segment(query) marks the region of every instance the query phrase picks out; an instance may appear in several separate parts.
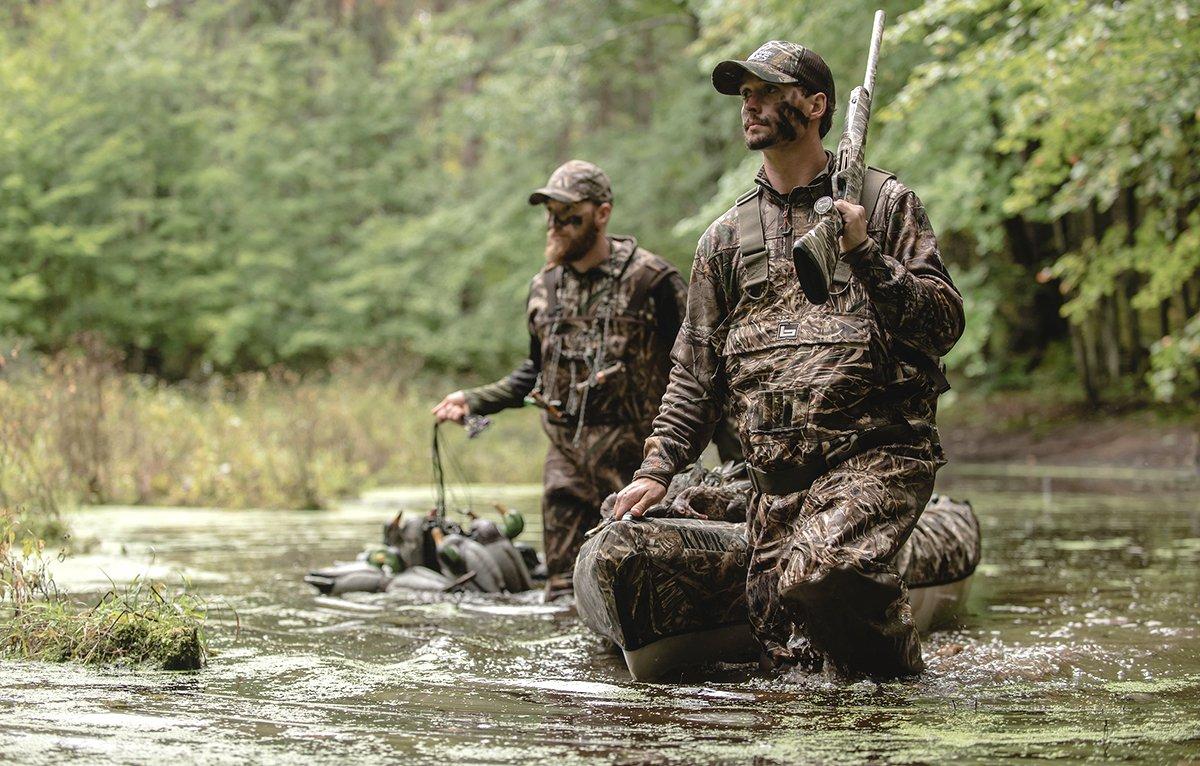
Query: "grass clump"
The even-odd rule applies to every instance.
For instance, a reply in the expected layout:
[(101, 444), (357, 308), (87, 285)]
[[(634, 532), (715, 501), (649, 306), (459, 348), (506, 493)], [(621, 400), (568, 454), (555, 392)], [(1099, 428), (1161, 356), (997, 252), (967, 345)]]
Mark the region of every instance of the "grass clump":
[(90, 607), (75, 601), (60, 592), (46, 572), (43, 540), (30, 533), (16, 513), (7, 509), (0, 511), (0, 656), (54, 662), (73, 661), (99, 665), (147, 666), (170, 670), (195, 670), (205, 665), (206, 649), (201, 627), (206, 613), (204, 602), (188, 594), (167, 596), (158, 584), (140, 580), (120, 589), (115, 586)]
[(87, 664), (156, 667), (166, 670), (194, 670), (203, 667), (207, 653), (200, 626), (204, 617), (203, 605), (195, 597), (185, 594), (168, 598), (153, 584), (140, 582), (119, 591), (109, 591), (91, 608), (82, 607), (62, 597), (34, 600), (22, 605), (0, 629), (0, 649), (9, 656), (52, 662), (79, 661)]

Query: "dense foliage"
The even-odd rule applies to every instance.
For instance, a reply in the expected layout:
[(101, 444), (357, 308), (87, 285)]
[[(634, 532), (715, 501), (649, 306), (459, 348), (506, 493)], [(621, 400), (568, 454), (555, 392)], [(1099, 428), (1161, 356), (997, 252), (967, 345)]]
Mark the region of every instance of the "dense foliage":
[(541, 219), (524, 200), (557, 163), (576, 155), (597, 161), (615, 178), (615, 226), (685, 268), (699, 232), (749, 184), (758, 160), (739, 143), (736, 102), (713, 93), (706, 76), (719, 58), (743, 56), (765, 39), (783, 37), (810, 43), (827, 57), (840, 84), (839, 109), (861, 71), (872, 10), (881, 3), (890, 18), (870, 160), (899, 173), (925, 200), (970, 310), (970, 328), (951, 360), (965, 377), (1011, 382), (1070, 347), (1077, 376), (1093, 398), (1116, 386), (1184, 399), (1196, 390), (1200, 248), (1197, 119), (1200, 30), (1197, 2), (1046, 0), (814, 3), (776, 0), (132, 0), (24, 1), (0, 10), (0, 330), (54, 351), (90, 330), (124, 352), (131, 368), (173, 377), (282, 364), (309, 369), (354, 352), (373, 351), (481, 377), (499, 372), (522, 353), (520, 303), (540, 261)]

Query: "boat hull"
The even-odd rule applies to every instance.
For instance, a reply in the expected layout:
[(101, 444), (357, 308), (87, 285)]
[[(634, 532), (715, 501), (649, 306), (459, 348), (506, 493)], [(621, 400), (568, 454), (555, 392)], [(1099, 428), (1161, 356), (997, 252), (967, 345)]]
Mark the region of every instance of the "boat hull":
[[(757, 656), (758, 647), (749, 630), (745, 591), (748, 550), (743, 523), (667, 518), (609, 523), (585, 544), (577, 561), (574, 580), (577, 612), (587, 627), (620, 647), (633, 678), (653, 681), (680, 668), (706, 663), (747, 661)], [(969, 504), (934, 497), (896, 562), (909, 587), (910, 604), (917, 629), (926, 632), (953, 619), (967, 599), (972, 575), (979, 559), (980, 539), (978, 522)]]

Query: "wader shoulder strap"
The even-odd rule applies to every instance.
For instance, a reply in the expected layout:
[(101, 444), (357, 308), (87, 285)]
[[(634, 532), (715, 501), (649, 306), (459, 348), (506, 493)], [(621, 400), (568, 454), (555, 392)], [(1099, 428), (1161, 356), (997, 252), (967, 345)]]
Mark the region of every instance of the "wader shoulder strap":
[(548, 317), (555, 318), (559, 310), (559, 300), (558, 289), (561, 278), (561, 272), (564, 267), (559, 265), (542, 272), (541, 278), (546, 290), (547, 300), (546, 308)]
[(669, 269), (669, 265), (663, 262), (648, 258), (634, 265), (633, 260), (636, 256), (636, 251), (630, 258), (631, 264), (626, 271), (626, 277), (631, 285), (628, 301), (625, 310), (627, 314), (638, 314), (646, 304), (650, 295)]
[[(895, 178), (895, 175), (885, 170), (869, 166), (866, 170), (862, 192), (860, 198), (860, 204), (864, 207), (868, 228), (882, 228), (871, 226), (875, 216), (883, 187), (888, 180)], [(843, 285), (849, 282), (850, 275), (850, 266), (844, 261), (839, 259), (832, 280), (835, 285)]]
[(860, 197), (860, 204), (865, 208), (868, 225), (873, 220), (884, 184), (889, 180), (895, 178), (895, 174), (879, 168), (867, 166), (862, 193)]
[(766, 246), (761, 207), (762, 188), (756, 187), (737, 198), (736, 208), (738, 223), (739, 245), (743, 277), (741, 291), (753, 299), (760, 298), (765, 292), (768, 275), (769, 260)]

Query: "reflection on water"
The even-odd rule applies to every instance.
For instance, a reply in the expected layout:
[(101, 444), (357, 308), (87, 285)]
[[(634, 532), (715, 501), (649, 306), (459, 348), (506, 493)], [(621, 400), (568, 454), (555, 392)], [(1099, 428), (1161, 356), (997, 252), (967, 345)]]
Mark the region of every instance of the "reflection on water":
[[(986, 553), (960, 628), (931, 635), (924, 646), (930, 670), (917, 682), (836, 686), (814, 676), (762, 677), (743, 665), (708, 668), (667, 686), (632, 683), (619, 658), (581, 628), (567, 604), (543, 604), (533, 595), (505, 598), (360, 595), (320, 598), (300, 578), (309, 568), (349, 557), (376, 536), (391, 507), (426, 504), (423, 493), (375, 493), (358, 505), (332, 513), (98, 509), (79, 513), (75, 530), (98, 541), (89, 554), (64, 561), (56, 570), (60, 583), (76, 591), (95, 590), (148, 569), (156, 576), (181, 571), (216, 607), (208, 628), (216, 654), (199, 674), (167, 674), (0, 662), (0, 758), (36, 763), (79, 757), (95, 762), (336, 762), (372, 758), (418, 763), (642, 763), (991, 760), (1001, 757), (1178, 761), (1200, 753), (1200, 655), (1196, 619), (1200, 597), (1200, 510), (1196, 495), (1051, 490), (1040, 482), (970, 483), (962, 478), (940, 489), (973, 500), (984, 528)], [(472, 496), (515, 504), (536, 521), (537, 490), (473, 488)]]

